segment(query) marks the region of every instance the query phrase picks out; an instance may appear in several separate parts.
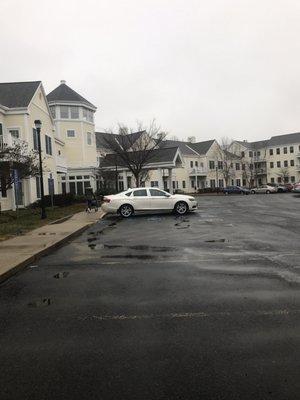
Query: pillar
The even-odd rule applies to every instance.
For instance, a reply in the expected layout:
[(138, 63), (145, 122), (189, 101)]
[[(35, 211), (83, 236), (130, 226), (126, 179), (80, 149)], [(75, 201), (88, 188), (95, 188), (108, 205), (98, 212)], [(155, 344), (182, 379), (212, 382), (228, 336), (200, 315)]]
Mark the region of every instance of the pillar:
[(172, 170), (170, 167), (168, 170), (168, 178), (169, 190), (170, 194), (173, 194), (172, 176)]
[(125, 171), (123, 171), (123, 180), (124, 190), (127, 190), (128, 189), (127, 178), (127, 172)]
[(157, 170), (158, 176), (158, 185), (159, 189), (163, 189), (162, 190), (164, 189), (163, 176), (163, 172), (162, 168), (158, 168)]

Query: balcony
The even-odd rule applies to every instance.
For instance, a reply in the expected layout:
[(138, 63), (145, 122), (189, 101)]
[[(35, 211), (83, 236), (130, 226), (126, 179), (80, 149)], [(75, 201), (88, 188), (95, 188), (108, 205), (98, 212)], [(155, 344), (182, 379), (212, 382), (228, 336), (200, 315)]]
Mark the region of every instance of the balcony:
[(267, 173), (267, 169), (265, 168), (257, 168), (259, 169), (255, 169), (257, 170), (255, 171), (257, 175), (266, 175)]
[(58, 173), (67, 173), (67, 161), (65, 157), (58, 155), (56, 157), (56, 169)]
[(206, 176), (208, 172), (208, 169), (203, 167), (195, 167), (197, 168), (193, 168), (189, 170), (189, 175), (192, 176)]
[(15, 138), (10, 135), (5, 134), (0, 136), (0, 150), (2, 150), (7, 147), (13, 147), (16, 145), (21, 145), (27, 143), (23, 140), (18, 138)]

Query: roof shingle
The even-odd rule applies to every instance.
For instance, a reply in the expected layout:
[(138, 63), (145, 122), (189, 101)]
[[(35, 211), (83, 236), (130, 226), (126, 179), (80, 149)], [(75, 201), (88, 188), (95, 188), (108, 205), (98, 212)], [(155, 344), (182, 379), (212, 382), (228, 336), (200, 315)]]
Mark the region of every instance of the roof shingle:
[(47, 98), (48, 102), (62, 102), (67, 103), (69, 102), (74, 103), (72, 102), (82, 103), (86, 105), (95, 109), (96, 109), (96, 106), (95, 106), (91, 103), (64, 83), (61, 83), (60, 85), (47, 95)]
[(21, 108), (28, 107), (29, 104), (41, 82), (42, 81), (31, 81), (29, 82), (18, 82), (4, 83), (0, 83), (0, 104), (9, 108)]

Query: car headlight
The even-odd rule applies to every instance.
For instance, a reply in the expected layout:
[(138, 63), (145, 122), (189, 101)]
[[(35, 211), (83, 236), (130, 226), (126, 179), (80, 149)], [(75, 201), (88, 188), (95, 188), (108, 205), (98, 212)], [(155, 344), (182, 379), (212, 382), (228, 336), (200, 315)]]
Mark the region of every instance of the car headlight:
[(191, 197), (187, 199), (190, 201), (195, 201), (195, 198)]

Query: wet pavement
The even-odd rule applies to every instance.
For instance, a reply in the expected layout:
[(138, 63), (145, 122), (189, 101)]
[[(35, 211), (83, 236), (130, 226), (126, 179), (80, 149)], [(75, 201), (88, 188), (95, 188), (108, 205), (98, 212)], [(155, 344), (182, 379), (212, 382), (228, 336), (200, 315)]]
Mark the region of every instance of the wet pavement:
[(0, 370), (1, 400), (16, 399), (139, 399), (272, 399), (285, 400), (298, 398), (300, 387), (300, 247), (300, 198), (291, 194), (272, 195), (199, 197), (199, 211), (180, 217), (169, 214), (138, 216), (125, 220), (113, 216), (105, 218), (72, 242), (0, 285)]

